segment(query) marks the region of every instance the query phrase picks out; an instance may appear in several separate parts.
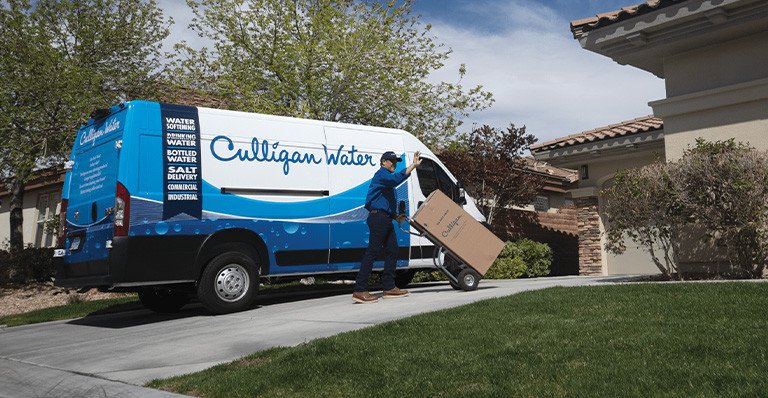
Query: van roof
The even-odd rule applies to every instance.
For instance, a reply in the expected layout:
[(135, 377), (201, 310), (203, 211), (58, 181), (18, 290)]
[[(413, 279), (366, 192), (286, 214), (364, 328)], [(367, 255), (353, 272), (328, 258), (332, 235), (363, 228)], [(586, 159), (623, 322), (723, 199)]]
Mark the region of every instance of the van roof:
[[(348, 129), (359, 129), (363, 128), (374, 131), (393, 133), (408, 135), (415, 138), (411, 133), (401, 129), (346, 123), (318, 120), (294, 117), (280, 116), (252, 112), (248, 112), (202, 107), (197, 106), (198, 110), (202, 110), (212, 113), (221, 113), (233, 115), (240, 115), (250, 117), (255, 117), (263, 120), (284, 121), (294, 121), (299, 120), (306, 124)], [(109, 108), (110, 112), (114, 113), (124, 108), (129, 108), (135, 104), (154, 104), (159, 102), (142, 100), (133, 100), (128, 102), (117, 104)], [(94, 123), (95, 119), (91, 118), (81, 127), (86, 127)]]

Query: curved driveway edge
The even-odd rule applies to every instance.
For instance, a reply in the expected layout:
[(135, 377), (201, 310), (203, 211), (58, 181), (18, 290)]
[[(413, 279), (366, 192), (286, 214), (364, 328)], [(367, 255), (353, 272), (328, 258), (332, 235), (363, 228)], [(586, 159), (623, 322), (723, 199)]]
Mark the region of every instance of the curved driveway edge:
[(172, 315), (162, 315), (143, 310), (89, 317), (74, 320), (0, 329), (0, 395), (21, 396), (146, 396), (169, 397), (177, 395), (137, 387), (153, 379), (162, 378), (203, 370), (217, 364), (232, 361), (249, 354), (278, 346), (292, 346), (316, 339), (422, 313), (458, 306), (486, 299), (557, 286), (583, 286), (627, 282), (627, 277), (589, 277), (567, 276), (509, 280), (484, 280), (475, 292), (454, 291), (447, 283), (429, 283), (410, 289), (411, 295), (405, 298), (380, 301), (374, 304), (352, 304), (351, 294), (346, 292), (319, 298), (296, 300), (289, 296), (264, 299), (258, 308), (234, 314), (211, 316), (198, 305)]

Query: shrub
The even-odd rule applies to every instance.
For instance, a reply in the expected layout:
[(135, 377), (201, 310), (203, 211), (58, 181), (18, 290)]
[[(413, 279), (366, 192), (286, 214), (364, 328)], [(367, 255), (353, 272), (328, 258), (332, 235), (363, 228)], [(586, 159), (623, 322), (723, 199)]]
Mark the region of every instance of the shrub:
[(739, 271), (759, 279), (768, 263), (768, 153), (731, 140), (713, 142), (697, 139), (695, 146), (687, 149), (679, 160), (667, 163), (661, 162), (617, 173), (614, 186), (604, 191), (606, 199), (604, 208), (610, 221), (606, 224), (606, 250), (619, 255), (625, 250), (625, 239), (629, 239), (649, 252), (654, 262), (665, 276), (683, 278), (679, 265), (683, 251), (682, 242), (702, 239), (697, 230), (703, 230), (705, 236), (716, 241), (724, 249), (733, 272)]
[(547, 244), (537, 242), (524, 238), (514, 242), (507, 241), (499, 256), (484, 277), (488, 279), (502, 279), (517, 278), (522, 276), (531, 277), (545, 276), (549, 275), (552, 258), (552, 252)]
[(6, 251), (0, 251), (0, 283), (4, 284), (11, 283), (24, 283), (34, 281), (42, 282), (50, 280), (54, 276), (53, 257), (53, 249), (47, 248), (36, 248), (29, 246), (16, 254)]
[(485, 274), (484, 278), (489, 279), (511, 279), (518, 278), (526, 274), (528, 268), (523, 260), (518, 257), (499, 257), (494, 262), (490, 269)]
[(414, 276), (411, 283), (417, 283), (437, 281), (443, 281), (448, 279), (440, 272), (438, 271), (418, 271)]

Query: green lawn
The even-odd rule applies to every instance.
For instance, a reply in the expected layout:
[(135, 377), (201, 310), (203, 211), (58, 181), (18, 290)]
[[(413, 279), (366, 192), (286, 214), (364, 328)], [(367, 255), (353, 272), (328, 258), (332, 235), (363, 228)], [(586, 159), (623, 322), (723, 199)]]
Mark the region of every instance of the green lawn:
[(287, 396), (374, 396), (379, 397), (440, 396), (746, 396), (768, 396), (768, 283), (722, 283), (650, 284), (546, 289), (417, 316), (319, 340), (293, 348), (274, 349), (190, 375), (150, 382), (149, 386), (192, 395), (216, 397)]
[(0, 317), (0, 325), (15, 326), (67, 319), (77, 318), (89, 315), (122, 311), (133, 309), (143, 308), (135, 295), (110, 299), (87, 301), (42, 309), (20, 314), (11, 315)]

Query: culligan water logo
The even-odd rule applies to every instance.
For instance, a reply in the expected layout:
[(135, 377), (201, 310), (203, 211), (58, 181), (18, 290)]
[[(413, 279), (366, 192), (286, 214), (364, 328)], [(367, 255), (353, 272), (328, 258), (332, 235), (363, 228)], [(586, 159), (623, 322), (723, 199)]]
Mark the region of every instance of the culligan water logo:
[(254, 137), (251, 141), (250, 146), (242, 148), (236, 148), (234, 142), (228, 136), (220, 135), (211, 140), (210, 148), (212, 155), (218, 160), (227, 162), (236, 160), (243, 162), (274, 162), (283, 164), (283, 174), (288, 175), (292, 164), (320, 164), (325, 161), (328, 165), (359, 166), (376, 166), (372, 155), (358, 152), (354, 145), (349, 149), (345, 149), (345, 145), (340, 145), (337, 149), (333, 150), (323, 145), (324, 152), (322, 156), (297, 150), (280, 149), (280, 142), (271, 143), (267, 140), (260, 140)]
[(113, 118), (108, 121), (103, 127), (98, 130), (93, 127), (89, 128), (86, 132), (83, 133), (80, 139), (80, 145), (82, 146), (91, 143), (91, 145), (95, 145), (95, 141), (96, 139), (120, 128), (120, 122), (117, 118)]

